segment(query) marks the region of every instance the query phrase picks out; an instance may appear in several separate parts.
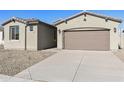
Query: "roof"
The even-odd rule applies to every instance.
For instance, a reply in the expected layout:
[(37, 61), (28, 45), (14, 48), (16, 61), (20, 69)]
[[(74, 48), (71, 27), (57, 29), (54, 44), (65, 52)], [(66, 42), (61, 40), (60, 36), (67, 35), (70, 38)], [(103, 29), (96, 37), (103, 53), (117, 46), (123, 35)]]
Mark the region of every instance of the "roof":
[(90, 12), (81, 12), (79, 13), (69, 17), (62, 20), (56, 20), (58, 21), (54, 22), (54, 25), (56, 25), (60, 24), (64, 22), (72, 19), (82, 15), (86, 15), (86, 14), (94, 16), (105, 19), (110, 20), (121, 23), (122, 21), (123, 20), (119, 19), (108, 16), (103, 15)]
[(40, 24), (41, 23), (52, 27), (56, 27), (52, 25), (39, 20), (39, 19), (32, 18), (30, 19), (25, 19), (17, 17), (13, 17), (3, 23), (2, 26), (6, 25), (7, 24), (12, 21), (17, 21), (28, 25), (35, 24)]
[(0, 32), (3, 31), (4, 31), (4, 29), (1, 25), (0, 27)]

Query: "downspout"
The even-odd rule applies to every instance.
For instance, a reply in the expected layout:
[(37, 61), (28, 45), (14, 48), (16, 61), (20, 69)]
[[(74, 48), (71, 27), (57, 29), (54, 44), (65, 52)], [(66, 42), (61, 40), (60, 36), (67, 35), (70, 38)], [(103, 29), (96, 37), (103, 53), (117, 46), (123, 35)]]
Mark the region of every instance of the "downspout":
[(26, 23), (25, 30), (25, 50), (27, 50), (27, 25)]
[(122, 49), (122, 31), (120, 27), (119, 31), (120, 29), (120, 49)]
[(122, 39), (121, 41), (122, 37), (122, 30), (120, 26), (121, 24), (118, 25), (120, 32), (119, 30), (120, 35), (119, 33), (120, 41), (119, 39), (120, 43), (120, 47), (122, 50), (123, 45), (122, 47)]

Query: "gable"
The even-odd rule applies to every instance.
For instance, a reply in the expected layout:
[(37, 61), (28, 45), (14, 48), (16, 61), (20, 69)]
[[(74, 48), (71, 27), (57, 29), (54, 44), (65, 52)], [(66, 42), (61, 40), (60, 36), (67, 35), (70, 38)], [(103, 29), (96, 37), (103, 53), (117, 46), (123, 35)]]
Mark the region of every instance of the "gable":
[(111, 17), (97, 14), (89, 12), (82, 12), (84, 13), (79, 13), (75, 15), (74, 15), (62, 20), (57, 21), (53, 24), (56, 26), (62, 23), (72, 20), (81, 16), (87, 17), (87, 15), (93, 16), (94, 17), (103, 19), (107, 21), (110, 20), (108, 21), (112, 21), (120, 23), (122, 22), (122, 20)]
[(17, 22), (21, 23), (26, 24), (26, 21), (20, 20), (18, 20), (13, 18), (11, 19), (10, 19), (3, 23), (2, 26), (6, 25), (12, 22)]
[(57, 28), (62, 30), (74, 28), (85, 27), (99, 27), (108, 28), (109, 29), (113, 27), (116, 27), (121, 23), (110, 20), (106, 20), (103, 18), (98, 17), (90, 15), (84, 16), (85, 15), (81, 15), (79, 16), (74, 18), (70, 20), (64, 22), (60, 24), (56, 25)]
[(11, 21), (5, 25), (4, 24), (4, 28), (8, 26), (13, 26), (16, 25), (23, 26), (27, 25), (21, 22), (15, 21)]

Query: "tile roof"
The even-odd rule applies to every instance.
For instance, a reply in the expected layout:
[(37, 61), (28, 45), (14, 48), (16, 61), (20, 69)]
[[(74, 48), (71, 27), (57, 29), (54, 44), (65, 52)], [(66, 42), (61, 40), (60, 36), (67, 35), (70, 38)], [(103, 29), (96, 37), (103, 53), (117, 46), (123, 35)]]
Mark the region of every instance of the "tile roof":
[(12, 17), (12, 18), (6, 21), (2, 24), (3, 26), (9, 23), (10, 22), (15, 20), (22, 23), (27, 24), (35, 24), (42, 23), (49, 26), (56, 27), (52, 25), (39, 20), (39, 19), (34, 18), (26, 19), (21, 18), (17, 17)]

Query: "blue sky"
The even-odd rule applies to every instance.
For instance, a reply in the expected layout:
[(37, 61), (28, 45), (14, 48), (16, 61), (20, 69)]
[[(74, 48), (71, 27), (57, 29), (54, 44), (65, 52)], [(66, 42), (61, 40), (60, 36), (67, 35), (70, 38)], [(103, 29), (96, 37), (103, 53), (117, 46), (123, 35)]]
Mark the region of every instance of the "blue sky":
[[(14, 16), (24, 18), (36, 18), (40, 19), (40, 20), (51, 24), (52, 23), (57, 20), (63, 18), (65, 18), (72, 15), (80, 12), (84, 10), (0, 10), (0, 24), (7, 20), (8, 19)], [(124, 20), (124, 10), (87, 10), (89, 11), (105, 15), (110, 16)], [(124, 28), (122, 23), (121, 28)]]

